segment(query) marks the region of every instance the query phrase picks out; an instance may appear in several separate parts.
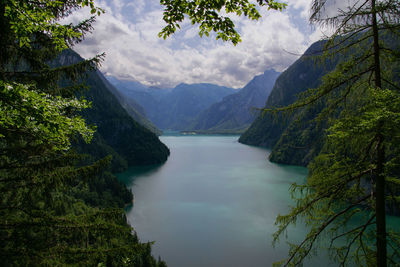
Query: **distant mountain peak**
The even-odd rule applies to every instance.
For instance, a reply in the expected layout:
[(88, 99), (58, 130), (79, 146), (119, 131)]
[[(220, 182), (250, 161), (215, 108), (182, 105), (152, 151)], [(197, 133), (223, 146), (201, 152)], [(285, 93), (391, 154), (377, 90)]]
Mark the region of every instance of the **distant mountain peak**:
[(106, 78), (111, 84), (115, 86), (120, 88), (124, 88), (126, 90), (142, 91), (146, 91), (148, 88), (148, 87), (137, 81), (133, 79), (124, 78), (114, 77), (116, 76), (107, 75)]
[(267, 98), (270, 93), (275, 82), (280, 73), (272, 69), (264, 71), (264, 73), (256, 76), (244, 87), (233, 94), (224, 97), (222, 101), (214, 104), (200, 114), (193, 123), (189, 129), (201, 132), (216, 133), (236, 133), (243, 132), (252, 122), (258, 114), (254, 112), (254, 108), (259, 108), (263, 107)]
[(148, 117), (157, 127), (166, 130), (185, 130), (199, 113), (213, 104), (221, 100), (226, 96), (235, 92), (234, 89), (207, 83), (198, 83), (194, 84), (180, 83), (175, 88), (164, 89), (148, 87), (146, 91), (131, 90), (127, 90), (123, 87), (124, 81), (114, 84), (125, 97), (133, 99), (143, 106)]
[(277, 72), (275, 69), (271, 68), (272, 69), (268, 69), (264, 71), (264, 75), (273, 75), (280, 74), (280, 72)]

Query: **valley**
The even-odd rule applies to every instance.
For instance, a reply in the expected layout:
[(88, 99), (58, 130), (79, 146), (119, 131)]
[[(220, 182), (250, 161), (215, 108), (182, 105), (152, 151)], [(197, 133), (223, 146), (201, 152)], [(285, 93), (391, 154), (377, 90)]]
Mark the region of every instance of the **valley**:
[(194, 267), (297, 266), (399, 266), (400, 255), (400, 0), (337, 1), (295, 0), (288, 3), (279, 0), (255, 1), (163, 0), (159, 2), (122, 0), (48, 1), (0, 0), (0, 258), (2, 266)]

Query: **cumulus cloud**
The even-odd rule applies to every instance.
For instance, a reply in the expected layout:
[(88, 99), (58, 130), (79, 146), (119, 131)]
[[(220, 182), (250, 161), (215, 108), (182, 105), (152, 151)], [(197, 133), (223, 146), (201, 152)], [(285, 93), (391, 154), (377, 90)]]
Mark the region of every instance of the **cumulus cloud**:
[(291, 8), (295, 9), (299, 13), (301, 17), (307, 20), (310, 14), (311, 2), (313, 1), (309, 0), (298, 0), (296, 1), (290, 1), (289, 4), (289, 8)]
[[(97, 2), (107, 11), (97, 19), (93, 33), (87, 36), (86, 40), (74, 49), (84, 57), (90, 57), (97, 53), (106, 52), (106, 58), (101, 70), (109, 75), (127, 78), (138, 81), (148, 86), (171, 87), (182, 82), (189, 83), (195, 83), (206, 82), (238, 88), (242, 87), (255, 76), (270, 68), (281, 71), (294, 62), (317, 37), (318, 33), (315, 29), (310, 28), (305, 15), (308, 11), (310, 0), (300, 0), (288, 2), (293, 6), (284, 12), (261, 10), (264, 15), (260, 21), (256, 22), (241, 18), (235, 19), (243, 41), (237, 46), (210, 38), (198, 38), (197, 29), (189, 23), (183, 23), (181, 31), (166, 40), (158, 38), (157, 34), (164, 25), (162, 18), (162, 9), (156, 1), (142, 0), (131, 1), (123, 0)], [(77, 13), (73, 19), (78, 20), (83, 18), (84, 10)]]

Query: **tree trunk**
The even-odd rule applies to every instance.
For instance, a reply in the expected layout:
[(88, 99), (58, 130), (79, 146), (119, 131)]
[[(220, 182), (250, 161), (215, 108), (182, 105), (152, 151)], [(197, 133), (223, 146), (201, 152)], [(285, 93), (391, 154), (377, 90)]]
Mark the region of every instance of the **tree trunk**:
[[(380, 122), (378, 126), (377, 133), (378, 144), (377, 145), (377, 167), (375, 179), (376, 189), (376, 211), (377, 249), (377, 267), (386, 267), (387, 265), (386, 233), (386, 223), (385, 200), (385, 183), (384, 166), (385, 154), (384, 137), (382, 133), (383, 122)], [(378, 91), (381, 87), (381, 71), (379, 49), (379, 34), (377, 25), (376, 6), (376, 0), (371, 0), (372, 16), (373, 39), (375, 74), (375, 85)]]

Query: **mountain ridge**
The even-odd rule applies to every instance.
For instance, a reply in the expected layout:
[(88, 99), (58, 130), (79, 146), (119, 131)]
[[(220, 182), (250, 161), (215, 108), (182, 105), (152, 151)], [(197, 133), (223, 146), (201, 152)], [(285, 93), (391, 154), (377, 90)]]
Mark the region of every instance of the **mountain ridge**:
[[(298, 109), (289, 114), (266, 114), (259, 116), (239, 139), (240, 143), (270, 148), (272, 149), (270, 156), (271, 162), (306, 166), (317, 155), (323, 146), (324, 124), (317, 124), (314, 120), (319, 111), (324, 107), (320, 104), (301, 109)], [(266, 103), (265, 108), (271, 108), (284, 107), (295, 102), (299, 94), (310, 88), (315, 88), (319, 86), (324, 75), (333, 70), (340, 58), (327, 59), (321, 64), (316, 64), (316, 58), (320, 55), (326, 41), (318, 41), (310, 46), (303, 55), (279, 76)]]
[(225, 97), (219, 102), (215, 103), (205, 110), (201, 112), (192, 125), (186, 130), (207, 133), (240, 133), (247, 129), (256, 117), (257, 117), (259, 108), (263, 108), (276, 80), (280, 73), (272, 69), (268, 69), (263, 74), (255, 76), (248, 84), (237, 92)]
[[(98, 159), (106, 156), (110, 154), (113, 155), (112, 166), (112, 172), (118, 172), (123, 170), (130, 166), (156, 164), (166, 161), (169, 155), (169, 150), (158, 138), (155, 134), (134, 120), (130, 114), (123, 108), (115, 95), (109, 90), (110, 88), (102, 74), (98, 71), (93, 71), (88, 73), (86, 78), (82, 81), (90, 90), (84, 90), (79, 94), (92, 103), (91, 108), (83, 110), (82, 115), (88, 124), (94, 125), (98, 128), (91, 143), (87, 144), (81, 141), (75, 142), (75, 148), (80, 152), (90, 154), (93, 158)], [(71, 50), (65, 50), (61, 54), (56, 63), (62, 65), (69, 65), (83, 60), (77, 53)]]
[(180, 83), (176, 87), (163, 89), (155, 88), (148, 88), (144, 89), (137, 86), (136, 82), (124, 81), (120, 81), (117, 79), (108, 77), (110, 81), (125, 98), (132, 99), (144, 107), (145, 113), (150, 120), (159, 128), (163, 130), (183, 130), (187, 128), (198, 114), (212, 104), (221, 100), (226, 96), (235, 92), (235, 89), (230, 88), (207, 83), (188, 84), (184, 83)]

